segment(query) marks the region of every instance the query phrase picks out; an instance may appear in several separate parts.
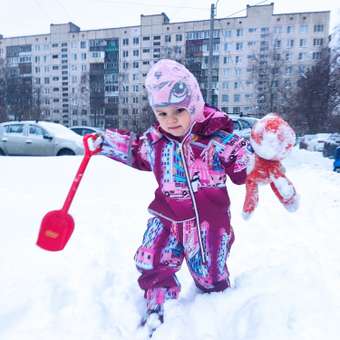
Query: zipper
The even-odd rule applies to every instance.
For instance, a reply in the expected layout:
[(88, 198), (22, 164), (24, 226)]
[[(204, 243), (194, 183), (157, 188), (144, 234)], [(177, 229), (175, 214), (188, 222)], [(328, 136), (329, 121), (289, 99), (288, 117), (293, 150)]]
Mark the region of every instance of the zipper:
[[(200, 220), (197, 206), (196, 202), (191, 184), (189, 173), (187, 166), (183, 149), (183, 145), (185, 141), (186, 138), (184, 138), (181, 143), (179, 143), (180, 152), (184, 168), (190, 194), (193, 203), (196, 220), (199, 245), (202, 259), (202, 262), (204, 265), (207, 264), (206, 254), (205, 254), (203, 246), (201, 233), (200, 224)], [(190, 133), (186, 135), (189, 136)]]

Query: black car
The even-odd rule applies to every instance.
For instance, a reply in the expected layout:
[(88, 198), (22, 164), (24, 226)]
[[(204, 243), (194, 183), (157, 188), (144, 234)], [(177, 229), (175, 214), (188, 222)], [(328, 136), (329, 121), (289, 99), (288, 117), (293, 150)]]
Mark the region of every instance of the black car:
[(340, 133), (333, 133), (325, 143), (324, 142), (323, 155), (325, 157), (334, 158), (335, 156), (335, 154), (336, 148), (340, 146)]

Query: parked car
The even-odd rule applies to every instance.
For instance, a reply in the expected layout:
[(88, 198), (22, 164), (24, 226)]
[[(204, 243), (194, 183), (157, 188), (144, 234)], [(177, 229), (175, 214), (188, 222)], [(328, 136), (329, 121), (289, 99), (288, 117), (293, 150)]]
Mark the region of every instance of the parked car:
[(334, 158), (335, 156), (335, 154), (336, 148), (340, 146), (340, 133), (333, 133), (333, 135), (332, 133), (326, 142), (325, 141), (323, 152), (323, 156), (325, 157)]
[(336, 172), (340, 173), (340, 146), (338, 148), (337, 146), (335, 153), (335, 157), (334, 155), (335, 159), (333, 165), (333, 170)]
[(69, 128), (71, 129), (71, 130), (80, 135), (83, 136), (87, 134), (96, 133), (103, 133), (104, 131), (103, 129), (95, 127), (83, 126), (74, 126)]
[(317, 134), (307, 134), (301, 137), (299, 143), (299, 148), (301, 149), (305, 149), (311, 151), (317, 151), (322, 152), (325, 144), (328, 140), (330, 135), (332, 134), (328, 133), (319, 133)]
[(259, 120), (257, 118), (244, 116), (240, 116), (232, 114), (228, 114), (228, 115), (232, 120), (234, 124), (234, 132), (240, 136), (249, 140), (251, 131), (252, 126)]
[(51, 156), (74, 155), (84, 154), (82, 138), (74, 132), (60, 124), (50, 122), (38, 121), (12, 121), (10, 122), (5, 122), (0, 124), (0, 155), (34, 156)]

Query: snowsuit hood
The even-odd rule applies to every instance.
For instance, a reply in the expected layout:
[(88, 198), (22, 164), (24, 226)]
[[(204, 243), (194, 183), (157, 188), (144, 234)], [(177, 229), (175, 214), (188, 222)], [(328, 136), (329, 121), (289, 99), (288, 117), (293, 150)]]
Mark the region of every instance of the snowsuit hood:
[(173, 60), (167, 59), (162, 59), (152, 66), (147, 75), (145, 82), (146, 89), (148, 93), (149, 103), (153, 110), (163, 107), (172, 106), (180, 108), (184, 108), (191, 114), (191, 123), (197, 122), (201, 122), (206, 118), (204, 115), (204, 100), (197, 81), (193, 74), (183, 65)]

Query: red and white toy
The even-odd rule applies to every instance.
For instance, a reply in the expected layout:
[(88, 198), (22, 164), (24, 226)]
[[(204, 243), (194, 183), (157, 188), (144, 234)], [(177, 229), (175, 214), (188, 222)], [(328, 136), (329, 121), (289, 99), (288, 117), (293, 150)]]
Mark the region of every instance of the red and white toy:
[(259, 120), (253, 127), (251, 133), (250, 142), (255, 152), (255, 156), (252, 163), (248, 168), (248, 175), (246, 181), (246, 196), (243, 208), (243, 217), (248, 219), (255, 209), (259, 201), (258, 188), (258, 184), (269, 184), (277, 197), (288, 211), (295, 211), (298, 207), (298, 196), (294, 187), (290, 180), (285, 175), (285, 170), (281, 162), (289, 153), (292, 149), (295, 143), (296, 136), (292, 128), (278, 114), (271, 113)]

